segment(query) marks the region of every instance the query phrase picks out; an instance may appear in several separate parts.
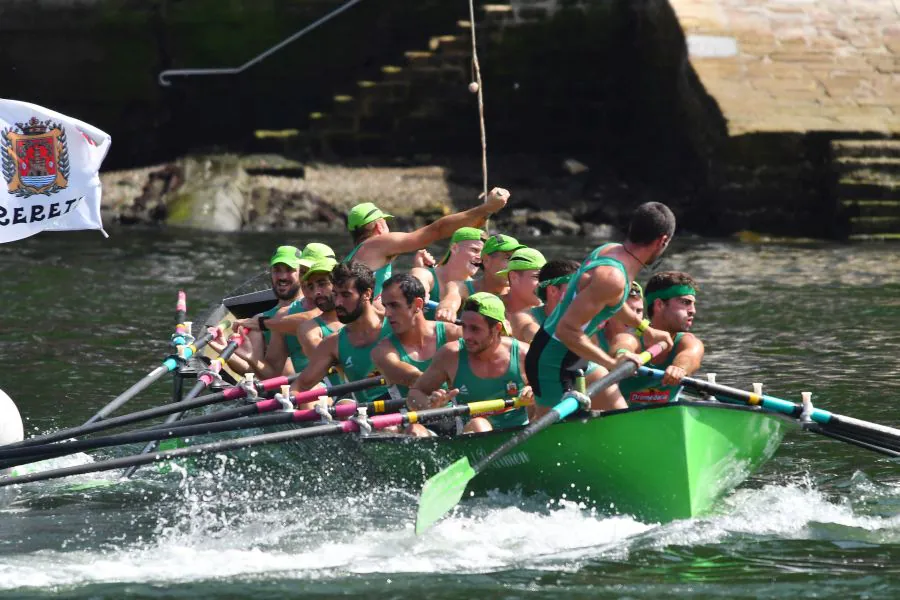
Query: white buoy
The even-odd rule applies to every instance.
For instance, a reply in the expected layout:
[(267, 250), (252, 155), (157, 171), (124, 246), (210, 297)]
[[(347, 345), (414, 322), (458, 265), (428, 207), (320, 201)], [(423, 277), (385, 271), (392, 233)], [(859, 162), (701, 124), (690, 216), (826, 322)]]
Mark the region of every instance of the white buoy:
[[(2, 390), (0, 390), (0, 446), (21, 441), (24, 439), (24, 430), (20, 414), (13, 400)], [(7, 499), (5, 494), (0, 494), (0, 506), (6, 504)], [(0, 470), (0, 474), (5, 474), (9, 470)]]
[(13, 400), (2, 390), (0, 390), (0, 446), (21, 441), (24, 439), (24, 430), (20, 414)]

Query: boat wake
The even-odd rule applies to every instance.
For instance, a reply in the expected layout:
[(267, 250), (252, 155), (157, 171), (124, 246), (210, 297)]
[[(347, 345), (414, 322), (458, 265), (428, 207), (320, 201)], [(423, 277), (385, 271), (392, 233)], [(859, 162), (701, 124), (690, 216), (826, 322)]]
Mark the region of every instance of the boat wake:
[(426, 535), (417, 538), (413, 531), (416, 497), (399, 489), (379, 489), (351, 495), (305, 495), (292, 488), (294, 483), (247, 481), (238, 486), (232, 477), (186, 478), (151, 503), (115, 503), (110, 489), (83, 491), (83, 513), (103, 507), (102, 519), (80, 520), (71, 511), (56, 519), (46, 513), (32, 526), (45, 528), (47, 517), (58, 527), (53, 536), (44, 536), (45, 545), (24, 553), (9, 534), (12, 526), (20, 536), (28, 535), (33, 512), (7, 511), (0, 523), (0, 590), (77, 586), (123, 582), (151, 584), (253, 579), (319, 582), (345, 578), (376, 577), (382, 582), (391, 574), (493, 574), (512, 571), (543, 572), (573, 572), (587, 565), (621, 563), (634, 554), (671, 552), (674, 547), (690, 554), (704, 548), (802, 540), (824, 541), (835, 544), (891, 544), (900, 542), (900, 486), (875, 484), (857, 472), (840, 492), (818, 490), (808, 481), (764, 485), (757, 489), (741, 489), (724, 500), (715, 515), (665, 524), (642, 523), (628, 516), (606, 516), (569, 501), (507, 494), (469, 500)]

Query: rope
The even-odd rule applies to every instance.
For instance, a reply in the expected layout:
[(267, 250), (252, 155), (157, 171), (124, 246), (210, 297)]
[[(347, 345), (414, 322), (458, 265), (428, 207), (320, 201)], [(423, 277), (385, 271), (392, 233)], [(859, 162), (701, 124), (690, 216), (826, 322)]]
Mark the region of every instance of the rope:
[[(469, 0), (470, 23), (472, 47), (472, 58), (475, 80), (469, 87), (470, 91), (477, 91), (482, 159), (483, 197), (487, 203), (488, 195), (487, 149), (484, 115), (483, 87), (477, 50), (474, 0)], [(489, 219), (485, 219), (484, 229), (489, 231)]]

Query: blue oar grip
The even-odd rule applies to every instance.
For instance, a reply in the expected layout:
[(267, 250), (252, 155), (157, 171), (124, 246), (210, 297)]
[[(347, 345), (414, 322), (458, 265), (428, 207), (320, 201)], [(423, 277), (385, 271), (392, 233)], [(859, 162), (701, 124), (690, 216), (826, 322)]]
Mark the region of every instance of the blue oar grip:
[(439, 303), (435, 301), (431, 300), (427, 300), (424, 305), (424, 308), (430, 310), (434, 310), (438, 307)]
[(180, 345), (184, 345), (187, 343), (185, 337), (177, 334), (173, 336), (171, 341), (172, 345), (176, 346)]
[(559, 414), (559, 420), (564, 419), (578, 411), (580, 407), (578, 400), (574, 397), (570, 396), (565, 396), (552, 410)]
[(174, 371), (178, 366), (178, 361), (174, 358), (171, 357), (164, 360), (163, 365), (168, 371)]

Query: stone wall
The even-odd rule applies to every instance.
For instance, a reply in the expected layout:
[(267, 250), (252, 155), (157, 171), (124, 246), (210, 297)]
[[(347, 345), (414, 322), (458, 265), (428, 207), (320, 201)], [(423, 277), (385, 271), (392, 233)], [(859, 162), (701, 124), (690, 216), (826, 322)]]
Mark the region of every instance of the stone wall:
[(705, 87), (719, 103), (732, 135), (748, 132), (867, 131), (888, 133), (900, 131), (900, 1), (890, 0), (670, 0), (688, 37), (688, 44), (692, 51), (691, 61)]

